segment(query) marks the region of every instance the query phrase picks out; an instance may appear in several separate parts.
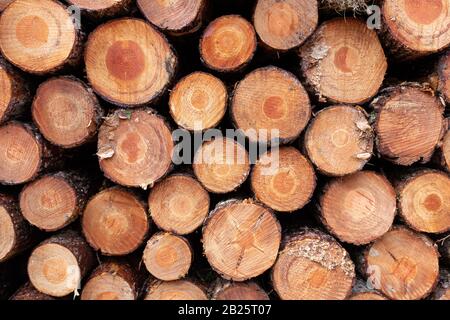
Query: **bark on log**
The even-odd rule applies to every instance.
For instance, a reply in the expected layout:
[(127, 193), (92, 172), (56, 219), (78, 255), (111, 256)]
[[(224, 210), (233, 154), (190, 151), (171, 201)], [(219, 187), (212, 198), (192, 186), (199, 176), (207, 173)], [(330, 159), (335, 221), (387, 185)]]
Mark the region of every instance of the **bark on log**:
[(65, 0), (69, 5), (73, 5), (78, 7), (87, 16), (93, 20), (97, 20), (109, 17), (117, 16), (125, 14), (130, 11), (133, 0), (94, 0), (96, 1), (88, 0)]
[(439, 165), (448, 172), (450, 173), (450, 130), (447, 130), (440, 145), (440, 147), (438, 151), (438, 156), (437, 154)]
[(438, 80), (438, 90), (440, 93), (444, 98), (447, 103), (450, 103), (450, 50), (447, 51), (447, 52), (443, 54), (438, 64), (437, 72)]
[(440, 275), (439, 282), (435, 291), (432, 295), (431, 298), (434, 300), (442, 300), (446, 301), (450, 300), (450, 273), (448, 270), (444, 269), (445, 270), (441, 270)]
[(14, 1), (15, 0), (0, 0), (0, 12), (6, 9), (6, 8), (10, 3)]
[(270, 300), (267, 294), (259, 285), (254, 282), (244, 282), (242, 283), (225, 281), (223, 280), (217, 280), (214, 284), (211, 293), (211, 299), (214, 300), (239, 301), (247, 301), (245, 300), (259, 301)]
[(57, 299), (53, 297), (38, 291), (38, 290), (34, 288), (32, 284), (29, 281), (25, 284), (16, 291), (9, 299), (10, 300), (25, 301), (38, 301), (51, 300), (55, 300)]
[(354, 286), (352, 291), (353, 291), (352, 295), (348, 300), (372, 301), (374, 301), (389, 300), (379, 292), (373, 289), (370, 284), (366, 281), (362, 279), (358, 278)]
[(144, 300), (208, 300), (205, 289), (204, 287), (193, 280), (187, 279), (172, 281), (167, 282), (153, 279), (150, 279), (148, 283), (145, 291)]

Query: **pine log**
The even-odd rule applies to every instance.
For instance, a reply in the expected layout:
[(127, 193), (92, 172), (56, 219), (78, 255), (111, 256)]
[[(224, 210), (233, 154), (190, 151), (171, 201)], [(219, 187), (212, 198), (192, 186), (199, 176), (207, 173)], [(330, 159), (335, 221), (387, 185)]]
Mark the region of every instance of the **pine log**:
[(122, 256), (134, 252), (144, 241), (149, 230), (149, 223), (145, 203), (132, 193), (119, 187), (113, 187), (100, 192), (90, 199), (86, 207), (82, 216), (82, 229), (87, 241), (96, 251), (99, 250), (102, 254), (110, 256)]
[(270, 300), (267, 294), (259, 285), (254, 282), (245, 282), (241, 283), (237, 282), (231, 282), (222, 280), (218, 280), (214, 285), (211, 291), (211, 299), (214, 300), (241, 301), (251, 300), (254, 301), (259, 301)]
[(143, 260), (148, 271), (155, 277), (164, 281), (169, 281), (178, 280), (185, 277), (190, 269), (193, 258), (193, 252), (188, 240), (183, 237), (163, 232), (159, 232), (151, 237), (146, 246), (143, 256)]
[(141, 20), (133, 18), (123, 18), (109, 21), (95, 29), (90, 35), (86, 45), (85, 58), (87, 77), (94, 90), (104, 99), (119, 106), (132, 106), (143, 105), (152, 101), (164, 93), (174, 75), (177, 62), (176, 56), (166, 38), (149, 24)]
[(349, 300), (366, 301), (377, 301), (388, 300), (383, 296), (377, 293), (371, 292), (365, 292), (363, 293), (359, 293), (352, 295), (349, 299)]
[(441, 270), (440, 275), (439, 282), (435, 291), (432, 295), (431, 298), (434, 300), (441, 300), (446, 301), (450, 300), (450, 271), (449, 271), (445, 269)]
[(370, 287), (372, 286), (371, 285), (369, 281), (361, 279), (362, 278), (357, 278), (357, 279), (353, 288), (352, 291), (353, 292), (351, 296), (348, 300), (372, 301), (374, 301), (389, 300), (379, 292)]
[(148, 283), (146, 288), (146, 292), (144, 298), (146, 300), (208, 300), (204, 287), (192, 280), (186, 279), (182, 280), (170, 281), (169, 282), (152, 279)]
[(450, 130), (447, 130), (441, 143), (439, 150), (438, 157), (439, 163), (442, 167), (443, 168), (449, 172), (450, 172)]
[(350, 295), (355, 277), (355, 268), (353, 263), (345, 249), (336, 241), (331, 237), (321, 232), (313, 230), (307, 230), (287, 237), (284, 241), (284, 246), (272, 271), (272, 282), (274, 289), (282, 300), (344, 300)]
[(148, 203), (151, 216), (154, 223), (162, 230), (180, 235), (185, 235), (194, 232), (197, 228), (201, 226), (208, 215), (210, 206), (210, 197), (208, 193), (196, 179), (186, 174), (175, 174), (168, 177), (154, 186), (149, 194)]
[(195, 174), (198, 179), (207, 190), (214, 193), (223, 194), (233, 191), (245, 182), (250, 172), (250, 162), (248, 153), (242, 145), (229, 138), (218, 137), (211, 141), (204, 142), (202, 146), (197, 151), (194, 158), (193, 169)]
[[(236, 85), (231, 102), (230, 109), (230, 113), (233, 121), (236, 128), (243, 130), (244, 134), (253, 142), (261, 142), (266, 143), (278, 138), (281, 143), (288, 143), (298, 138), (300, 134), (306, 126), (311, 116), (311, 107), (309, 98), (305, 90), (299, 80), (291, 73), (277, 67), (270, 66), (257, 69), (250, 73), (241, 81)], [(272, 130), (279, 130), (278, 136), (273, 136)]]
[(92, 19), (95, 20), (126, 14), (130, 11), (133, 0), (75, 0), (66, 0), (69, 5), (73, 5), (78, 7), (85, 14)]
[(200, 131), (216, 127), (220, 123), (226, 112), (228, 95), (226, 86), (220, 79), (210, 74), (202, 72), (194, 72), (180, 80), (175, 87), (171, 90), (169, 103), (170, 113), (177, 124), (182, 128), (193, 131)]
[(9, 299), (10, 300), (27, 301), (36, 301), (53, 300), (57, 300), (53, 297), (48, 295), (38, 291), (38, 290), (34, 288), (32, 284), (29, 281), (25, 284), (16, 291)]
[(96, 97), (91, 90), (81, 81), (73, 77), (66, 76), (64, 77), (53, 78), (42, 83), (37, 90), (32, 106), (32, 114), (34, 122), (45, 138), (53, 144), (63, 148), (70, 148), (77, 147), (87, 142), (91, 141), (100, 125), (103, 112)]
[(375, 127), (377, 148), (382, 157), (398, 165), (408, 166), (418, 162), (425, 163), (429, 161), (436, 147), (441, 140), (444, 129), (443, 107), (442, 103), (434, 94), (430, 88), (416, 84), (410, 83), (406, 83), (399, 86), (388, 88), (381, 93), (372, 103), (372, 107), (376, 110), (376, 118)]
[(445, 53), (444, 53), (439, 61), (437, 70), (438, 80), (438, 90), (440, 93), (444, 98), (447, 103), (450, 103), (450, 50), (449, 50)]
[(310, 200), (314, 192), (316, 185), (316, 176), (313, 168), (309, 161), (294, 147), (283, 147), (274, 151), (270, 151), (259, 158), (253, 169), (251, 176), (251, 187), (257, 199), (274, 210), (281, 212), (292, 212), (303, 208)]
[(236, 200), (231, 200), (219, 204), (209, 217), (203, 229), (203, 244), (204, 252), (213, 270), (220, 274), (224, 279), (236, 281), (244, 281), (259, 276), (274, 265), (276, 259), (281, 240), (281, 227), (276, 217), (268, 209), (249, 200), (240, 201)]
[(319, 15), (318, 10), (318, 4), (317, 0), (304, 1), (300, 0), (258, 0), (256, 6), (253, 18), (255, 29), (262, 42), (270, 48), (277, 50), (289, 50), (299, 46), (314, 32), (318, 24)]
[(309, 40), (300, 48), (301, 68), (309, 88), (322, 102), (328, 101), (336, 103), (361, 104), (371, 99), (378, 91), (382, 84), (387, 68), (387, 61), (375, 31), (368, 29), (365, 23), (353, 18), (336, 18), (323, 23)]
[(257, 46), (257, 40), (255, 31), (253, 25), (239, 15), (226, 15), (218, 18), (209, 24), (203, 34), (200, 40), (200, 52), (201, 58), (205, 65), (209, 68), (219, 72), (235, 72), (244, 68), (252, 59), (255, 53)]
[(146, 189), (163, 177), (171, 169), (174, 144), (170, 129), (163, 118), (159, 116), (151, 109), (135, 109), (131, 110), (118, 110), (110, 114), (105, 120), (99, 131), (98, 144), (98, 155), (101, 169), (107, 178), (121, 185), (129, 187), (139, 187)]
[(10, 4), (3, 12), (0, 19), (0, 49), (4, 57), (17, 67), (27, 72), (38, 74), (43, 74), (56, 72), (66, 66), (73, 66), (80, 62), (82, 46), (82, 35), (75, 25), (66, 7), (57, 1), (47, 0), (17, 0)]
[(48, 232), (60, 230), (65, 227), (78, 218), (85, 206), (89, 196), (91, 182), (88, 176), (84, 175), (79, 172), (71, 171), (73, 172), (59, 172), (43, 176), (24, 187), (20, 194), (20, 209), (26, 220), (33, 225), (40, 229)]
[(437, 242), (439, 246), (439, 251), (441, 258), (442, 263), (448, 267), (450, 267), (450, 234), (449, 232), (444, 238)]
[(72, 293), (78, 294), (81, 281), (94, 265), (95, 258), (92, 250), (83, 237), (73, 230), (68, 230), (53, 236), (43, 242), (34, 249), (28, 261), (28, 275), (33, 286), (42, 293), (56, 297), (63, 297)]
[(325, 188), (322, 196), (320, 200), (320, 216), (323, 223), (329, 231), (341, 241), (357, 245), (362, 245), (367, 244), (379, 238), (389, 231), (393, 223), (396, 212), (396, 194), (394, 188), (385, 177), (377, 173), (370, 171), (364, 171), (331, 181)]

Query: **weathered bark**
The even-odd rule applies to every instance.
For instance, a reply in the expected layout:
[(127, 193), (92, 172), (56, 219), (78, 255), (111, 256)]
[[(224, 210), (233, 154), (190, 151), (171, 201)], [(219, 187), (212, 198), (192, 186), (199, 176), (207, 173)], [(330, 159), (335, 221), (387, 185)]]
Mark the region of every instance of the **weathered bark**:
[(9, 300), (30, 301), (38, 301), (51, 300), (55, 300), (57, 299), (53, 297), (38, 291), (38, 290), (34, 288), (32, 284), (29, 281), (25, 284), (16, 291), (9, 299)]

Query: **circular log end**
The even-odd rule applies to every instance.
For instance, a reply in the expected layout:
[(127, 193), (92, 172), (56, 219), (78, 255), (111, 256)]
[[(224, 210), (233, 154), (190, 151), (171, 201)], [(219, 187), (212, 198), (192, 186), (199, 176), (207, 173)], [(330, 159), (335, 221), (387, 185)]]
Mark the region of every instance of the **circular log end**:
[(226, 282), (227, 283), (220, 284), (215, 288), (212, 297), (213, 300), (239, 301), (247, 301), (245, 300), (254, 301), (261, 301), (270, 300), (267, 294), (260, 286), (253, 282), (240, 283)]
[(12, 218), (9, 213), (7, 207), (0, 205), (0, 262), (9, 257), (14, 247), (16, 240), (16, 234)]
[(165, 282), (167, 281), (152, 281), (148, 287), (147, 292), (144, 299), (147, 300), (207, 300), (207, 296), (203, 288), (192, 281), (188, 280), (180, 280)]

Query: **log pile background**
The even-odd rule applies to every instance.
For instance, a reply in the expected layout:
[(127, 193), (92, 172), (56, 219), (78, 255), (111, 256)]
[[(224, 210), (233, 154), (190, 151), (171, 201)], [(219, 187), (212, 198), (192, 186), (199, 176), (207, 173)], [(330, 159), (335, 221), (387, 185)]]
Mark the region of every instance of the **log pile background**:
[[(17, 0), (0, 2), (0, 282), (0, 299), (27, 300), (81, 299), (86, 300), (186, 299), (249, 300), (287, 299), (380, 300), (450, 299), (450, 176), (449, 86), (450, 0), (353, 1), (343, 0), (107, 0), (89, 1)], [(179, 128), (192, 139), (199, 133), (213, 128), (223, 133), (232, 128), (244, 130), (245, 146), (225, 137), (216, 137), (184, 151), (185, 164), (172, 162), (177, 149), (172, 133)], [(366, 5), (381, 5), (381, 28), (373, 31), (367, 27)], [(268, 146), (268, 151), (255, 157), (250, 145)], [(279, 142), (262, 133), (261, 129), (279, 130)], [(74, 8), (81, 8), (81, 21), (74, 19)], [(276, 156), (280, 165), (269, 169)]]

